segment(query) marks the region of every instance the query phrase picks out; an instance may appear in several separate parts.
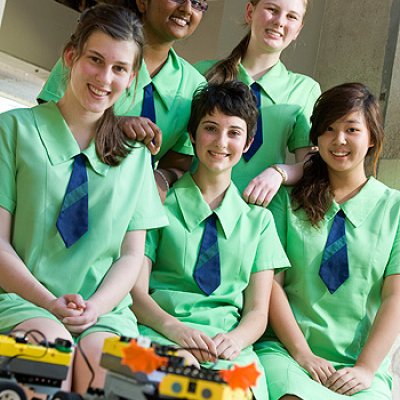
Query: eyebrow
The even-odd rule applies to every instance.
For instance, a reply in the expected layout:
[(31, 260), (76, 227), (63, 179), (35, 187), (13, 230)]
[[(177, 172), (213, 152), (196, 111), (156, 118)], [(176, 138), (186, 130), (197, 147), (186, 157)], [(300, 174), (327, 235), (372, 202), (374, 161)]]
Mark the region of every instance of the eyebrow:
[[(289, 9), (288, 14), (295, 14), (299, 17), (301, 18), (302, 17), (302, 13), (299, 12), (295, 10), (290, 10)], [(280, 9), (282, 8), (279, 5), (272, 1), (268, 1), (264, 3), (266, 4), (264, 5), (272, 5)]]
[[(238, 129), (242, 131), (246, 130), (240, 126), (232, 125), (231, 126), (230, 124), (229, 129)], [(219, 124), (214, 121), (210, 120), (205, 120), (201, 122), (202, 124), (206, 123), (210, 123), (215, 125), (220, 126)]]
[[(104, 59), (104, 56), (96, 50), (88, 49), (87, 52), (97, 56), (98, 57), (102, 59)], [(130, 63), (122, 61), (116, 61), (113, 63), (123, 66), (129, 66), (130, 64)]]

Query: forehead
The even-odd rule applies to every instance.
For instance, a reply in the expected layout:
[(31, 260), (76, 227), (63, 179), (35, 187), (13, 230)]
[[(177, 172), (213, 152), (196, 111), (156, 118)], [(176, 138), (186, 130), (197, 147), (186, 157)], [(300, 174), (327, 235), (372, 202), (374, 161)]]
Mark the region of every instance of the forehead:
[(127, 64), (132, 64), (138, 50), (137, 46), (133, 40), (120, 40), (112, 38), (111, 36), (101, 31), (94, 31), (89, 37), (84, 46), (84, 51), (87, 52), (96, 53), (111, 62), (117, 62)]
[(306, 10), (306, 6), (304, 0), (260, 0), (259, 3), (260, 4), (265, 6), (271, 4), (269, 5), (274, 5), (278, 7), (283, 10), (290, 12), (295, 12), (301, 15), (304, 15)]
[(201, 122), (212, 122), (216, 124), (220, 125), (224, 127), (235, 127), (240, 128), (245, 130), (247, 127), (246, 121), (240, 117), (236, 116), (228, 115), (223, 112), (217, 108), (212, 111), (204, 116), (201, 120)]
[(362, 124), (366, 125), (366, 120), (364, 114), (361, 110), (354, 110), (335, 121), (335, 123), (343, 123), (341, 124), (348, 123), (353, 123)]

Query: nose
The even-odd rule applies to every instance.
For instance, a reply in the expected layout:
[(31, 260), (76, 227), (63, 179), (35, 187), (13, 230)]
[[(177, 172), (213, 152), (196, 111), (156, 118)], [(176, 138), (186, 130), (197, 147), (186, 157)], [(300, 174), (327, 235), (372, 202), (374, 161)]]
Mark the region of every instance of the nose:
[(185, 11), (189, 13), (192, 11), (192, 5), (191, 0), (184, 0), (181, 4), (180, 2), (180, 7), (179, 7), (180, 9)]
[(337, 144), (346, 144), (347, 140), (346, 137), (346, 133), (342, 130), (338, 130), (336, 133), (335, 137), (334, 139)]
[(97, 73), (96, 75), (96, 79), (99, 83), (104, 84), (110, 84), (112, 80), (112, 68), (107, 68), (109, 67), (105, 66), (101, 68), (100, 68)]
[(225, 148), (227, 145), (227, 133), (223, 132), (219, 132), (221, 133), (216, 137), (216, 147), (221, 148)]
[(280, 27), (283, 26), (284, 20), (284, 14), (282, 12), (278, 12), (275, 14), (274, 23), (275, 25)]

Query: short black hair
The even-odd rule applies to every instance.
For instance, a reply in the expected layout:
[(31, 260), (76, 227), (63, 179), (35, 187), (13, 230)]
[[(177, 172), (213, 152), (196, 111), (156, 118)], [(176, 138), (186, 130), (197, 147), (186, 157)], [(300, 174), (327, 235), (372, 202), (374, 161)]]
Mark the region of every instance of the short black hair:
[(245, 84), (239, 81), (228, 81), (221, 83), (209, 83), (199, 88), (195, 93), (192, 100), (191, 113), (188, 125), (188, 131), (194, 138), (201, 119), (206, 115), (210, 115), (217, 110), (227, 115), (239, 117), (245, 121), (247, 126), (247, 135), (246, 144), (249, 144), (255, 135), (258, 115), (257, 103), (256, 98), (251, 89)]

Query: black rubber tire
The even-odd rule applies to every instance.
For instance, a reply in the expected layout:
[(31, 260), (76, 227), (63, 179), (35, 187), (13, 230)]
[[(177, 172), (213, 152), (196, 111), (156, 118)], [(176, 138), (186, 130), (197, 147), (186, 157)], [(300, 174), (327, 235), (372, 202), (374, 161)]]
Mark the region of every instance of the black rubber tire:
[(27, 398), (23, 389), (16, 383), (15, 382), (4, 379), (0, 379), (0, 400), (27, 400)]
[(83, 400), (83, 397), (76, 393), (72, 392), (57, 391), (51, 398), (51, 400)]

